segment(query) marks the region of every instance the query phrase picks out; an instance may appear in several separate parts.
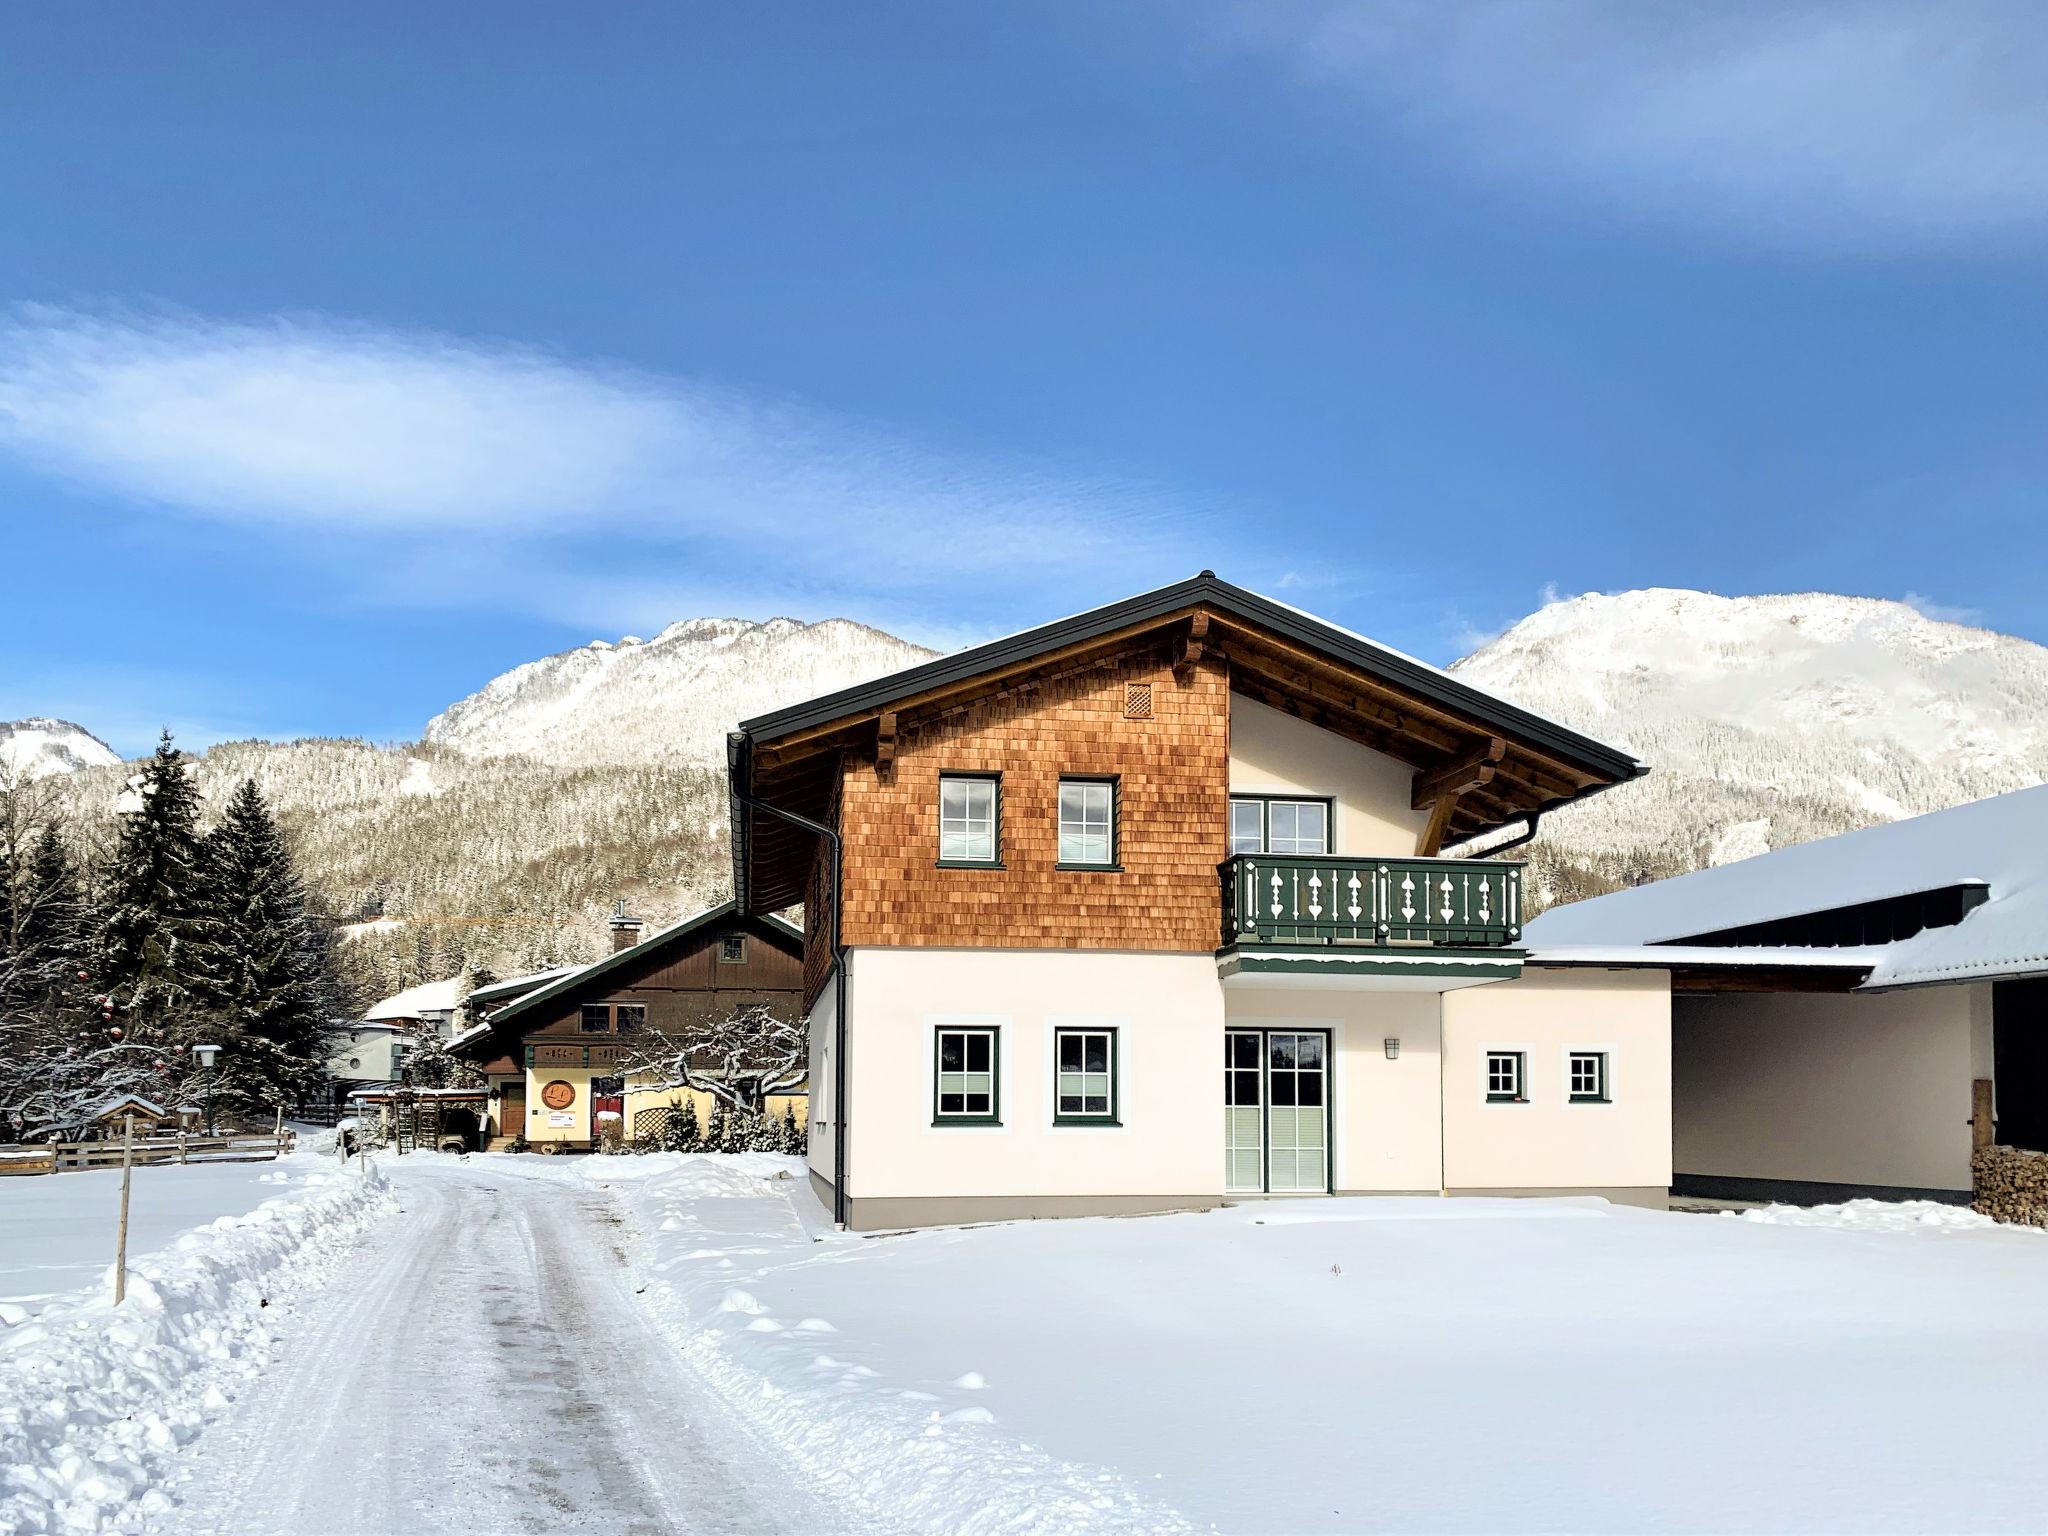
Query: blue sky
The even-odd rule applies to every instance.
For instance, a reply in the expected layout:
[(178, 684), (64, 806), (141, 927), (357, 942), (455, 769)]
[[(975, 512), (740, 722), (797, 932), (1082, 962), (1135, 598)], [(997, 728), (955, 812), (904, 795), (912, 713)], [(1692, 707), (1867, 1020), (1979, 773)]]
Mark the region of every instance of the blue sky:
[(1210, 567), (1440, 662), (1558, 593), (1664, 584), (1743, 592), (1819, 589), (1898, 597), (2048, 642), (2042, 503), (2048, 480), (2048, 14), (2028, 5), (1218, 4), (306, 7), (192, 4), (15, 8), (0, 24), (0, 577), (0, 716), (67, 715), (133, 752), (166, 722), (192, 744), (245, 734), (412, 737), (435, 710), (522, 659), (700, 614), (851, 616), (942, 646), (1007, 630)]

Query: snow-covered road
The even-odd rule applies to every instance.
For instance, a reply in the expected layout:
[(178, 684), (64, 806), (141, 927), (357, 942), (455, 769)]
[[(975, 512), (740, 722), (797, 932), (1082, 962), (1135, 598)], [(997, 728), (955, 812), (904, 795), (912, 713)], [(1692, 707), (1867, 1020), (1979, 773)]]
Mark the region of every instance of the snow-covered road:
[(280, 1360), (190, 1449), (166, 1533), (607, 1532), (843, 1530), (852, 1523), (714, 1401), (636, 1300), (628, 1228), (612, 1193), (550, 1165), (501, 1158), (381, 1160), (405, 1206), (363, 1244), (352, 1266), (280, 1341)]

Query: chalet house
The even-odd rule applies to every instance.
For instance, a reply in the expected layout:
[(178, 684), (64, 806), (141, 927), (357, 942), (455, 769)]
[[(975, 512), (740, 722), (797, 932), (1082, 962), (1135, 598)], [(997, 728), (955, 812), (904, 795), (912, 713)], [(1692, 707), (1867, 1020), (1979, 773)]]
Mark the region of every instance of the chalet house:
[(1445, 857), (1444, 847), (1531, 823), (1544, 811), (1646, 772), (1633, 757), (1470, 687), (1443, 672), (1204, 572), (1195, 578), (743, 723), (729, 743), (737, 911), (806, 913), (802, 998), (812, 1037), (810, 1171), (839, 1221), (863, 1229), (993, 1218), (1211, 1207), (1232, 1198), (1345, 1192), (1592, 1193), (1658, 1206), (1670, 1186), (1669, 974), (1652, 968), (1547, 967), (1524, 950), (1521, 865), (1509, 859)]
[(1529, 940), (1552, 959), (1659, 966), (1673, 976), (1674, 1189), (1693, 1195), (1828, 1201), (1859, 1195), (1969, 1201), (1974, 1149), (1986, 1144), (2048, 1151), (2048, 787), (2039, 787), (1787, 849), (1549, 911), (1530, 925)]
[[(793, 1018), (799, 1013), (803, 969), (801, 932), (775, 916), (742, 917), (726, 902), (643, 939), (640, 920), (622, 915), (611, 921), (613, 951), (596, 963), (478, 988), (467, 1002), (483, 1019), (451, 1040), (450, 1050), (478, 1065), (489, 1085), (489, 1133), (495, 1146), (521, 1140), (545, 1150), (588, 1149), (597, 1143), (605, 1117), (614, 1114), (629, 1137), (641, 1116), (693, 1098), (703, 1123), (711, 1108), (702, 1095), (630, 1080), (622, 1068), (650, 1029), (674, 1034), (691, 1021), (715, 1017), (741, 1004), (764, 1003)], [(766, 1109), (773, 1116), (790, 1107), (802, 1123), (805, 1107), (801, 1093), (771, 1098)]]

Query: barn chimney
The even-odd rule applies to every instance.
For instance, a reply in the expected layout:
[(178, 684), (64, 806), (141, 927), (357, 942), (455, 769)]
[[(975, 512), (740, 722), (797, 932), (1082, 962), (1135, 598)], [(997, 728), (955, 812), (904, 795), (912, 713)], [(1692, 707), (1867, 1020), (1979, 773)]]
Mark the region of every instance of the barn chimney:
[(641, 919), (628, 915), (625, 902), (622, 897), (616, 901), (614, 914), (609, 923), (614, 953), (630, 948), (638, 942), (642, 934), (643, 924)]

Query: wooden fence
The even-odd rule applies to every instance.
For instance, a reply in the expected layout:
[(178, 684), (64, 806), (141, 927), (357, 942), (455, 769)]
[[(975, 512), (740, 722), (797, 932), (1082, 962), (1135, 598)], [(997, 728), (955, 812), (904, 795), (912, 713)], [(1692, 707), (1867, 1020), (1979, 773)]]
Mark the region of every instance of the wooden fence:
[[(136, 1139), (132, 1148), (135, 1166), (172, 1164), (270, 1161), (294, 1149), (295, 1134), (288, 1130), (277, 1134), (241, 1135), (164, 1135)], [(0, 1176), (15, 1174), (41, 1174), (122, 1166), (124, 1145), (117, 1139), (82, 1142), (58, 1142), (39, 1145), (0, 1146)]]

